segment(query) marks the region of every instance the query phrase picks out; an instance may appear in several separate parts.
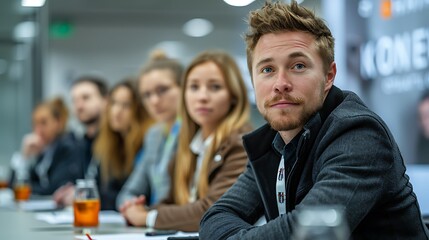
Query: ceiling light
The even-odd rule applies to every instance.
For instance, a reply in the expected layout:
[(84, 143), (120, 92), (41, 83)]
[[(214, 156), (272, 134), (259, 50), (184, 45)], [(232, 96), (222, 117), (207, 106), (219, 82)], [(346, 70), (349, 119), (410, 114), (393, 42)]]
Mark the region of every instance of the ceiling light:
[(36, 25), (34, 22), (30, 21), (25, 21), (27, 22), (22, 22), (17, 24), (14, 29), (14, 35), (13, 35), (16, 40), (28, 40), (34, 38), (36, 35)]
[(373, 9), (373, 4), (371, 0), (361, 0), (358, 5), (358, 12), (360, 16), (364, 18), (368, 18), (372, 15)]
[(205, 19), (200, 18), (197, 18), (190, 20), (184, 24), (183, 29), (184, 33), (188, 35), (194, 37), (202, 37), (208, 35), (213, 29), (213, 24), (209, 21)]
[(41, 7), (45, 4), (45, 0), (22, 0), (21, 3), (22, 6), (27, 7)]
[(256, 0), (224, 0), (224, 2), (232, 6), (237, 6), (239, 7), (246, 6), (255, 1)]

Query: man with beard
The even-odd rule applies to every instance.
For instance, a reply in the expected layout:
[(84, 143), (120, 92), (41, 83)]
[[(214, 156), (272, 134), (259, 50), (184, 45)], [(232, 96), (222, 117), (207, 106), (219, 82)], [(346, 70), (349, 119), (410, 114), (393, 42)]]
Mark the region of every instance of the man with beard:
[[(334, 38), (323, 20), (294, 1), (289, 5), (281, 2), (267, 3), (261, 8), (249, 14), (249, 31), (246, 36), (248, 65), (255, 91), (257, 107), (268, 123), (243, 138), (249, 161), (247, 169), (236, 182), (205, 214), (201, 222), (200, 239), (291, 239), (348, 239), (350, 235), (354, 239), (428, 239), (428, 232), (423, 223), (417, 200), (405, 172), (404, 161), (392, 135), (381, 118), (367, 108), (357, 95), (348, 91), (343, 91), (333, 85), (336, 74), (336, 64), (334, 60)], [(318, 235), (321, 228), (312, 228), (318, 234), (302, 238), (297, 230), (304, 212), (317, 207), (329, 209), (334, 206), (340, 211), (329, 211), (324, 216), (327, 225), (334, 225), (342, 212), (350, 233), (343, 229), (341, 238), (333, 235)], [(267, 224), (257, 227), (252, 225), (263, 215)], [(310, 220), (314, 220), (316, 215), (310, 215)]]
[[(83, 76), (73, 82), (71, 90), (71, 94), (73, 109), (76, 117), (85, 128), (85, 132), (83, 138), (79, 141), (79, 146), (84, 152), (85, 159), (84, 160), (84, 168), (82, 170), (87, 176), (92, 157), (92, 148), (93, 142), (97, 135), (100, 123), (101, 116), (106, 104), (106, 97), (108, 92), (108, 88), (104, 80), (100, 78), (92, 76)], [(71, 192), (74, 190), (73, 183), (69, 183), (58, 189), (54, 194), (54, 200), (60, 205), (69, 205), (72, 201), (71, 196), (72, 196)]]
[(92, 144), (98, 132), (101, 116), (106, 104), (106, 98), (108, 90), (104, 80), (100, 78), (89, 76), (85, 76), (78, 79), (72, 84), (71, 93), (73, 108), (76, 117), (85, 128), (85, 133), (82, 140), (83, 146), (85, 149), (85, 167), (88, 167), (92, 157)]

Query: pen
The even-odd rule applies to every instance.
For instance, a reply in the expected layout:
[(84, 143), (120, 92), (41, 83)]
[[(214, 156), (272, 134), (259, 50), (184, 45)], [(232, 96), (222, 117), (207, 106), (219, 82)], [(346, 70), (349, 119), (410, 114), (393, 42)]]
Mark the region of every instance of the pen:
[(144, 235), (149, 236), (158, 236), (169, 235), (173, 235), (177, 233), (177, 231), (175, 230), (154, 230), (156, 231), (146, 232), (146, 234)]
[(87, 232), (86, 235), (87, 236), (89, 240), (93, 240), (89, 234)]
[(171, 236), (166, 239), (168, 240), (199, 240), (199, 236)]

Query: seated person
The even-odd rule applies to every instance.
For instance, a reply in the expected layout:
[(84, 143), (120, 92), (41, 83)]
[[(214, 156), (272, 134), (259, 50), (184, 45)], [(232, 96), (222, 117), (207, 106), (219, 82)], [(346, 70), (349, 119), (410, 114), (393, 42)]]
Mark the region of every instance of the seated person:
[[(343, 91), (333, 85), (336, 74), (336, 64), (334, 60), (334, 38), (322, 19), (309, 10), (292, 1), (290, 5), (282, 2), (268, 3), (250, 14), (250, 30), (246, 37), (248, 64), (255, 90), (257, 108), (269, 123), (243, 138), (249, 161), (246, 171), (237, 181), (206, 213), (202, 219), (199, 235), (201, 239), (293, 239), (298, 230), (301, 213), (316, 207), (323, 208), (335, 206), (342, 211), (352, 239), (428, 239), (428, 232), (423, 223), (417, 200), (405, 171), (404, 161), (394, 138), (381, 118), (367, 108), (357, 95), (348, 91)], [(257, 227), (253, 225), (262, 215), (268, 223)], [(346, 234), (340, 239), (350, 239)], [(323, 237), (314, 239), (333, 239)]]
[[(99, 187), (101, 203), (101, 209), (106, 210), (112, 210), (116, 209), (116, 199), (120, 190), (135, 166), (139, 163), (144, 153), (142, 152), (143, 142), (143, 138), (149, 128), (153, 122), (146, 110), (142, 105), (138, 94), (134, 84), (134, 79), (122, 81), (115, 86), (110, 90), (106, 113), (103, 117), (99, 134), (96, 139), (94, 145), (94, 156), (97, 160), (99, 164), (99, 170), (96, 175), (96, 177)], [(91, 169), (88, 169), (88, 174), (92, 174)]]
[[(83, 159), (84, 165), (84, 172), (86, 172), (93, 155), (93, 142), (98, 134), (101, 116), (105, 108), (108, 91), (107, 85), (106, 85), (104, 80), (93, 76), (82, 76), (73, 82), (70, 93), (71, 94), (73, 110), (76, 117), (86, 130), (82, 137), (77, 137), (76, 139), (78, 143), (79, 150), (75, 151), (81, 151), (84, 155)], [(70, 182), (57, 189), (53, 195), (53, 199), (60, 205), (64, 205), (65, 197), (70, 196), (70, 202), (73, 198), (74, 186), (74, 182)]]
[(176, 152), (178, 134), (180, 126), (180, 120), (175, 121), (179, 105), (180, 91), (180, 81), (183, 70), (182, 67), (178, 61), (167, 58), (163, 52), (157, 51), (152, 54), (151, 59), (142, 70), (140, 75), (138, 87), (142, 101), (149, 114), (157, 123), (149, 129), (145, 137), (144, 155), (142, 162), (135, 168), (118, 195), (117, 204), (118, 210), (127, 201), (133, 201), (142, 194), (147, 198), (146, 205), (158, 204), (160, 200), (165, 198), (170, 188), (170, 178), (167, 167)]
[(237, 65), (227, 53), (210, 51), (202, 53), (194, 59), (185, 72), (183, 87), (181, 91), (181, 105), (179, 115), (182, 120), (176, 157), (171, 166), (171, 188), (167, 197), (158, 205), (148, 208), (144, 207), (145, 199), (143, 195), (133, 203), (123, 206), (121, 212), (128, 222), (136, 226), (144, 226), (159, 229), (170, 229), (186, 231), (198, 231), (198, 224), (205, 211), (233, 184), (244, 169), (247, 159), (241, 141), (241, 135), (250, 130), (249, 119), (250, 108), (246, 92), (246, 88)]
[(79, 140), (85, 154), (85, 163), (86, 169), (91, 161), (93, 153), (92, 148), (93, 143), (99, 131), (100, 120), (105, 108), (108, 91), (108, 88), (104, 80), (100, 78), (92, 76), (82, 76), (72, 83), (71, 91), (70, 92), (72, 100), (73, 111), (78, 121), (85, 129), (84, 135)]
[[(97, 180), (98, 189), (100, 194), (101, 210), (112, 210), (116, 209), (116, 201), (117, 195), (135, 166), (143, 156), (142, 148), (143, 142), (143, 137), (150, 126), (153, 122), (141, 104), (139, 97), (132, 81), (130, 80), (124, 80), (113, 87), (108, 94), (108, 100), (105, 112), (102, 117), (99, 133), (94, 143), (93, 155), (94, 157), (87, 170), (85, 178), (93, 178)], [(56, 201), (64, 205), (71, 205), (74, 193), (74, 186), (71, 190), (59, 197), (57, 196)]]
[(429, 90), (426, 90), (422, 95), (419, 102), (418, 107), (418, 114), (421, 132), (419, 134), (419, 138), (417, 143), (416, 160), (415, 162), (419, 164), (429, 164)]
[(25, 136), (23, 140), (21, 153), (14, 154), (11, 165), (13, 171), (11, 181), (11, 187), (16, 179), (25, 178), (30, 181), (32, 194), (39, 195), (50, 195), (59, 187), (68, 182), (73, 182), (84, 175), (84, 166), (82, 153), (76, 150), (77, 145), (73, 136), (65, 132), (68, 118), (68, 111), (62, 99), (60, 97), (40, 103), (33, 111), (33, 132)]

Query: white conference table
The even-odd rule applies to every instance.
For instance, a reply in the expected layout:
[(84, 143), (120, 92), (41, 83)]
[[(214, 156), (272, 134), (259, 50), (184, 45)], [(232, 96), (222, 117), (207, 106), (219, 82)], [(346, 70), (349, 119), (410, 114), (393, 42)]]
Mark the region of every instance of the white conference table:
[[(79, 234), (75, 234), (73, 225), (71, 223), (59, 224), (52, 224), (36, 219), (36, 215), (39, 212), (30, 212), (21, 210), (7, 209), (0, 209), (0, 239), (6, 239), (25, 240), (29, 239), (36, 240), (76, 240)], [(115, 223), (101, 223), (94, 234), (109, 234), (132, 233), (143, 233), (148, 230), (142, 228), (138, 228), (125, 226), (125, 224)]]
[[(62, 223), (52, 224), (48, 223), (48, 222), (36, 219), (36, 216), (45, 215), (57, 215), (61, 216), (71, 214), (70, 209), (68, 211), (33, 211), (25, 210), (14, 203), (6, 205), (0, 201), (0, 239), (27, 240), (78, 240), (85, 236), (81, 234), (75, 233), (75, 230), (71, 221), (66, 221)], [(100, 222), (99, 226), (95, 231), (91, 233), (91, 236), (100, 236), (94, 239), (134, 239), (138, 238), (139, 240), (150, 239), (167, 239), (168, 236), (147, 237), (143, 234), (149, 229), (126, 226), (125, 222), (111, 221), (102, 222), (100, 213)], [(186, 233), (178, 233), (186, 236), (191, 235)], [(120, 217), (116, 214), (115, 218)], [(88, 239), (86, 237), (82, 239)]]

